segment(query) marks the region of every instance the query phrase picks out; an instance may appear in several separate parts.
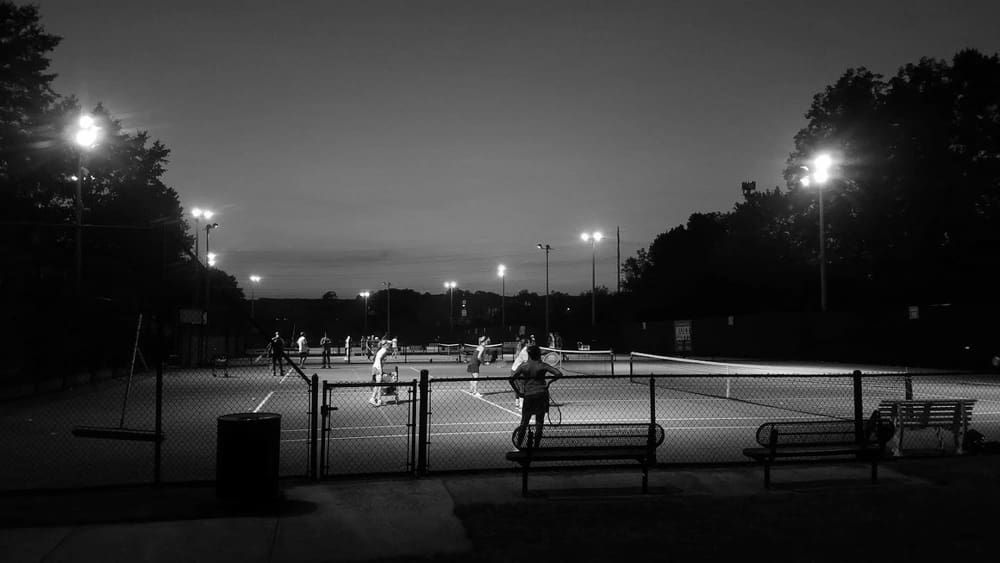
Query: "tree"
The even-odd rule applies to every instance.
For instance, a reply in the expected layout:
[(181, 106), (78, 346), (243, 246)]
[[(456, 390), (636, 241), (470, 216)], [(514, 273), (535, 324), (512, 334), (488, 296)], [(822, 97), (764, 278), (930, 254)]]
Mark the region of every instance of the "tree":
[(332, 291), (328, 291), (323, 294), (322, 299), (326, 301), (334, 301), (338, 299), (336, 292), (331, 290)]

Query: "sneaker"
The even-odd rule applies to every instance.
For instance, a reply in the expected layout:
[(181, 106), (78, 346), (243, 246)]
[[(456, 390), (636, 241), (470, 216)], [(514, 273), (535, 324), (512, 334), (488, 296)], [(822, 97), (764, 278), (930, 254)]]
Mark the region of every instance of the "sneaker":
[(379, 406), (380, 402), (373, 398), (370, 398), (368, 402), (372, 405), (375, 406)]
[(473, 393), (473, 396), (477, 398), (481, 398), (483, 395), (481, 393), (475, 392), (477, 393)]

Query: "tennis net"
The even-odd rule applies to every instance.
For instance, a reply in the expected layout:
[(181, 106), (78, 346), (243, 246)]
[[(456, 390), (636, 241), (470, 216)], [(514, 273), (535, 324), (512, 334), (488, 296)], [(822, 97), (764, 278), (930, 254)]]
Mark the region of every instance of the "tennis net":
[[(491, 363), (499, 361), (503, 361), (503, 343), (484, 345), (485, 351), (483, 357), (483, 361), (487, 363)], [(463, 355), (467, 358), (476, 353), (478, 345), (462, 343), (461, 346)]]
[[(629, 380), (634, 383), (648, 384), (651, 378), (657, 388), (676, 393), (678, 398), (699, 396), (729, 399), (803, 412), (842, 415), (850, 412), (843, 409), (853, 404), (853, 369), (835, 366), (775, 365), (764, 363), (737, 363), (684, 358), (632, 352), (629, 357)], [(866, 404), (883, 399), (903, 399), (913, 391), (906, 371), (871, 370), (861, 373), (862, 395)]]
[(544, 347), (540, 347), (543, 361), (548, 364), (558, 368), (566, 375), (615, 375), (615, 368), (614, 364), (615, 356), (613, 350), (566, 350)]

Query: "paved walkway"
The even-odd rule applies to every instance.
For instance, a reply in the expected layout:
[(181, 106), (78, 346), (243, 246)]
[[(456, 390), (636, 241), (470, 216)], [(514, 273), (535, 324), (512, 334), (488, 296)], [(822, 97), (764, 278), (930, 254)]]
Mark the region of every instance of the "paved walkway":
[(283, 501), (275, 508), (239, 511), (218, 502), (212, 485), (145, 487), (0, 496), (0, 560), (5, 563), (78, 561), (177, 562), (360, 561), (364, 560), (509, 561), (545, 557), (577, 561), (601, 561), (644, 552), (660, 559), (718, 561), (767, 553), (780, 561), (916, 560), (996, 555), (994, 514), (1000, 500), (1000, 455), (900, 460), (882, 465), (879, 484), (869, 483), (867, 466), (859, 464), (777, 466), (772, 491), (763, 490), (761, 469), (751, 466), (654, 470), (650, 476), (650, 494), (639, 494), (640, 474), (636, 469), (544, 471), (531, 478), (532, 496), (523, 498), (517, 472), (435, 476), (419, 479), (371, 479), (310, 483), (283, 483)]

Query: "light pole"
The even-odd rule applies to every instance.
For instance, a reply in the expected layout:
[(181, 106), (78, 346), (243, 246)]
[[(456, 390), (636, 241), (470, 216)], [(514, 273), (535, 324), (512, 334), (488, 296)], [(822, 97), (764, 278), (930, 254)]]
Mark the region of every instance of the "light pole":
[[(550, 334), (549, 317), (549, 253), (551, 249), (550, 245), (541, 243), (537, 243), (537, 248), (545, 251), (545, 322), (546, 339), (548, 339)], [(553, 346), (553, 342), (549, 342), (548, 345)]]
[[(210, 269), (214, 266), (216, 255), (210, 252), (210, 231), (219, 227), (219, 223), (210, 223), (205, 226), (206, 236), (206, 258), (205, 281), (204, 314), (203, 330), (205, 335), (203, 340), (207, 343), (207, 336), (209, 320), (210, 296)], [(205, 355), (202, 359), (207, 360), (207, 345), (203, 345)]]
[(261, 276), (252, 274), (248, 277), (251, 283), (251, 319), (255, 318), (254, 310), (255, 292), (255, 286), (259, 284), (261, 280)]
[(596, 244), (603, 239), (603, 234), (598, 231), (591, 233), (581, 233), (581, 239), (585, 242), (590, 242), (592, 246), (592, 327), (596, 326)]
[(368, 299), (370, 296), (370, 292), (366, 291), (359, 293), (359, 294), (364, 300), (364, 316), (363, 325), (364, 327), (363, 336), (366, 337), (368, 336), (367, 329), (368, 303)]
[(214, 216), (214, 212), (197, 208), (193, 208), (191, 213), (195, 220), (196, 225), (195, 232), (195, 248), (196, 260), (200, 260), (199, 237), (199, 232), (201, 228), (200, 224), (200, 220), (203, 216), (208, 221)]
[(77, 163), (75, 212), (76, 226), (76, 246), (75, 250), (76, 266), (76, 291), (80, 296), (82, 285), (82, 217), (83, 213), (82, 194), (82, 182), (84, 174), (84, 155), (86, 151), (94, 147), (100, 135), (100, 130), (92, 116), (84, 114), (78, 120), (78, 126), (74, 136), (74, 140), (79, 150)]
[(457, 282), (451, 281), (444, 282), (444, 287), (449, 290), (449, 335), (453, 335), (453, 291), (456, 286), (457, 288)]
[(503, 264), (499, 264), (497, 271), (499, 278), (500, 276), (502, 292), (501, 290), (501, 337), (503, 340), (506, 331), (505, 314), (505, 278), (506, 268)]
[(805, 188), (815, 184), (817, 188), (817, 192), (819, 212), (819, 251), (820, 273), (820, 292), (821, 312), (826, 312), (827, 304), (826, 289), (825, 228), (823, 194), (823, 186), (829, 179), (829, 171), (833, 163), (832, 158), (827, 154), (820, 154), (814, 158), (812, 168), (805, 166), (801, 167), (809, 173), (801, 179), (801, 183)]
[(387, 323), (386, 336), (390, 338), (391, 332), (390, 322), (391, 318), (391, 283), (386, 281), (383, 283), (386, 289), (387, 299), (387, 308), (386, 321)]

